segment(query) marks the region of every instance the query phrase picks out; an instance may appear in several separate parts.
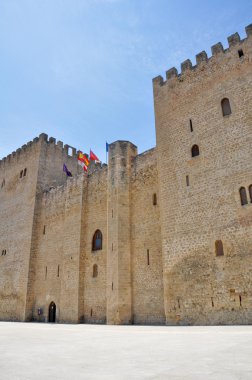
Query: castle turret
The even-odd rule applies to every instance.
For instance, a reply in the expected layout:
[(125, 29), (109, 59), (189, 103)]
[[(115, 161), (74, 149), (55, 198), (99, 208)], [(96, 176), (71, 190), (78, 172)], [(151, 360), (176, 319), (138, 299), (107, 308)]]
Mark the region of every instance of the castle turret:
[(131, 253), (130, 230), (130, 178), (132, 158), (137, 155), (137, 147), (131, 143), (126, 141), (118, 141), (110, 145), (109, 151), (108, 186), (108, 242), (107, 265), (107, 324), (127, 324), (132, 323), (132, 300), (131, 277)]

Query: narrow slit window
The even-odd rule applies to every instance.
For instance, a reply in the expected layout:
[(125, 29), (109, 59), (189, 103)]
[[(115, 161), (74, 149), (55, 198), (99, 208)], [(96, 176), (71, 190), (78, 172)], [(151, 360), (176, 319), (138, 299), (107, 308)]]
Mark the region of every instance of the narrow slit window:
[(186, 179), (186, 185), (189, 186), (189, 176), (187, 174)]
[(45, 281), (47, 278), (47, 267), (46, 265), (45, 272)]
[(190, 118), (190, 131), (193, 132), (193, 128), (192, 121)]
[(239, 302), (241, 308), (242, 306), (242, 298), (240, 294), (239, 296)]
[(228, 98), (224, 98), (223, 100), (222, 98), (221, 104), (223, 116), (227, 116), (231, 114), (232, 113), (229, 99)]
[(147, 264), (149, 267), (150, 263), (150, 258), (149, 249), (147, 249)]
[(96, 278), (98, 275), (98, 268), (97, 264), (94, 264), (93, 267), (93, 278)]
[(46, 226), (44, 224), (43, 231), (44, 236), (46, 232)]
[(240, 195), (241, 204), (242, 206), (248, 204), (246, 189), (243, 187), (241, 187), (239, 191)]
[(26, 169), (25, 167), (23, 176), (26, 176), (27, 172), (27, 167)]
[(252, 204), (252, 183), (249, 187), (250, 203), (251, 202)]
[(20, 173), (20, 178), (24, 177), (23, 176), (23, 170), (21, 170)]
[(59, 277), (60, 271), (60, 266), (58, 265), (57, 273), (57, 277)]
[(224, 256), (223, 244), (221, 240), (217, 240), (215, 243), (215, 246), (216, 256)]
[(157, 195), (155, 192), (153, 195), (153, 205), (157, 205)]

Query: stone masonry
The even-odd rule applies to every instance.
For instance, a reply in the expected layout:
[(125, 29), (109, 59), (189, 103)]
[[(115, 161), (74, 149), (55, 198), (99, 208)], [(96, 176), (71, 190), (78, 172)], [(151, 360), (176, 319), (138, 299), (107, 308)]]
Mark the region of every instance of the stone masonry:
[[(77, 165), (77, 150), (43, 134), (0, 161), (0, 320), (45, 322), (76, 323), (199, 325), (226, 324), (252, 324), (252, 165), (251, 160), (252, 138), (252, 24), (246, 28), (247, 37), (242, 41), (237, 33), (228, 38), (229, 47), (225, 50), (220, 42), (212, 47), (212, 58), (203, 52), (196, 56), (196, 67), (187, 59), (181, 66), (181, 74), (174, 67), (166, 72), (166, 81), (160, 76), (153, 79), (157, 147), (139, 155), (135, 145), (127, 141), (117, 141), (109, 145), (108, 165), (91, 163), (88, 175)], [(68, 179), (62, 169), (64, 162), (74, 176)], [(96, 241), (97, 231), (102, 235), (101, 241)], [(93, 247), (99, 243), (100, 250)]]

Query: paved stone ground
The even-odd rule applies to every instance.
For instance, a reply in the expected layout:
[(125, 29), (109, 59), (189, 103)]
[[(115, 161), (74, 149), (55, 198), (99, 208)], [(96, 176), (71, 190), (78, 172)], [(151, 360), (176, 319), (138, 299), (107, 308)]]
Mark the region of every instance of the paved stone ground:
[(129, 380), (136, 379), (195, 380), (252, 380), (252, 326), (230, 327), (167, 327), (129, 326), (65, 325), (8, 323), (0, 322), (0, 380), (68, 379), (75, 380), (83, 379), (87, 380), (92, 379)]

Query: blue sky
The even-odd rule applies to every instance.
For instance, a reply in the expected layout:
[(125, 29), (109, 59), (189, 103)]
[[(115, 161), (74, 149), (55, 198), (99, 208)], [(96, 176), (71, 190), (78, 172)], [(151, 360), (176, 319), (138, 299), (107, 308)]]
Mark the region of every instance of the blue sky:
[(87, 152), (90, 148), (105, 161), (105, 141), (111, 142), (120, 139), (129, 140), (136, 144), (141, 152), (155, 145), (154, 115), (152, 89), (152, 78), (160, 74), (164, 76), (166, 70), (174, 66), (179, 69), (182, 61), (189, 58), (195, 63), (195, 55), (204, 49), (210, 55), (210, 46), (220, 41), (227, 47), (227, 36), (238, 31), (243, 39), (245, 35), (244, 27), (252, 22), (252, 0), (214, 0), (202, 1), (194, 0), (182, 0), (174, 2), (161, 0), (0, 0), (0, 159), (43, 132), (79, 149)]

